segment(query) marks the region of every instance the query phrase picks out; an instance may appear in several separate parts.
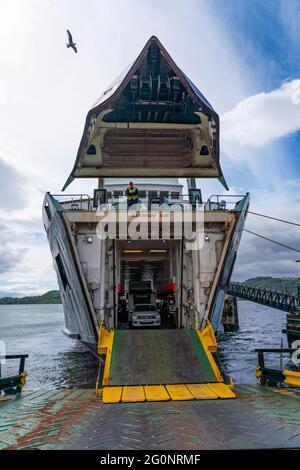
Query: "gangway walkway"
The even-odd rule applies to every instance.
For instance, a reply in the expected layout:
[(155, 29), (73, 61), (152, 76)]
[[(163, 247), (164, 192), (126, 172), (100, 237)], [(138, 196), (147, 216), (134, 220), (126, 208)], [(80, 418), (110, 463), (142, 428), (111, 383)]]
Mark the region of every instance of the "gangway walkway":
[(298, 296), (287, 293), (275, 291), (270, 290), (236, 282), (230, 282), (226, 292), (230, 295), (255, 302), (264, 305), (291, 313), (296, 313), (300, 311), (300, 302)]

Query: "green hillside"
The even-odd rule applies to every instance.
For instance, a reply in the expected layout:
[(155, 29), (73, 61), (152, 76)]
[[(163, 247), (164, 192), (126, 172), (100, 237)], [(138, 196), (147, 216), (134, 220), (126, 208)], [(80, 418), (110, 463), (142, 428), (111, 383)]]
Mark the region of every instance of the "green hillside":
[(61, 303), (61, 300), (60, 295), (58, 290), (51, 290), (42, 295), (38, 296), (31, 296), (19, 298), (8, 297), (4, 297), (0, 299), (0, 305), (23, 304), (57, 304)]
[(297, 294), (297, 287), (300, 286), (300, 277), (285, 277), (281, 278), (265, 277), (257, 277), (251, 278), (243, 282), (246, 284), (261, 288), (264, 288), (272, 290), (276, 290), (284, 293), (287, 289), (287, 292), (293, 294)]

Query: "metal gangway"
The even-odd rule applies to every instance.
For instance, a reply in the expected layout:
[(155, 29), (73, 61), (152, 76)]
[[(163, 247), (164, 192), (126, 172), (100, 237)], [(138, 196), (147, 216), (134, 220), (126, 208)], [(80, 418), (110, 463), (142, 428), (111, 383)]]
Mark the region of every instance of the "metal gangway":
[(258, 303), (264, 305), (291, 313), (296, 313), (300, 311), (300, 301), (299, 288), (297, 296), (287, 292), (283, 292), (256, 287), (250, 285), (237, 282), (230, 282), (227, 290), (227, 294), (243, 299)]

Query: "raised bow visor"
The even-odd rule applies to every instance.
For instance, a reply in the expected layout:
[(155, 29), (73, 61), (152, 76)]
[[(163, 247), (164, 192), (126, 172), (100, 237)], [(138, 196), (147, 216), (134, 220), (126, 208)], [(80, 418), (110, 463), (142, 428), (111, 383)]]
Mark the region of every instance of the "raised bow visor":
[(157, 38), (153, 36), (149, 40), (132, 66), (123, 73), (103, 94), (88, 113), (83, 134), (74, 167), (63, 189), (69, 185), (74, 178), (98, 177), (136, 177), (140, 176), (155, 177), (216, 177), (224, 182), (219, 162), (219, 116), (197, 88), (178, 67)]

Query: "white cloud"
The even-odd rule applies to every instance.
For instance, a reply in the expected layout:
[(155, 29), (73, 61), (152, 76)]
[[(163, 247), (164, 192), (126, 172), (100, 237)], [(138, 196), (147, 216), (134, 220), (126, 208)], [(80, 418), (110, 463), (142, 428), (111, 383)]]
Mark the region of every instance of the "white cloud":
[(50, 289), (57, 288), (56, 276), (53, 267), (53, 263), (46, 238), (42, 236), (42, 232), (33, 232), (24, 230), (23, 224), (5, 225), (1, 224), (0, 229), (0, 241), (1, 245), (0, 250), (0, 288), (1, 292), (0, 296), (11, 295), (23, 296), (34, 294), (40, 294)]
[(5, 104), (7, 99), (7, 89), (6, 82), (4, 80), (0, 79), (0, 106)]
[[(269, 276), (282, 277), (289, 276), (300, 277), (299, 263), (295, 262), (300, 258), (300, 254), (257, 237), (244, 231), (242, 238), (233, 275), (234, 280), (244, 280), (250, 277), (263, 276)], [(300, 179), (287, 180), (285, 184), (271, 191), (267, 190), (252, 190), (250, 202), (250, 211), (272, 216), (276, 218), (298, 223), (300, 223), (300, 193), (298, 189), (300, 185)], [(252, 231), (289, 246), (300, 250), (300, 227), (291, 225), (250, 214), (247, 215), (246, 228)]]
[(270, 144), (275, 140), (293, 133), (300, 130), (300, 79), (284, 82), (280, 88), (267, 92), (260, 93), (242, 100), (231, 110), (225, 113), (221, 118), (222, 146), (226, 153), (231, 154), (237, 145), (241, 147), (249, 146), (259, 148)]

